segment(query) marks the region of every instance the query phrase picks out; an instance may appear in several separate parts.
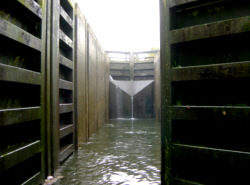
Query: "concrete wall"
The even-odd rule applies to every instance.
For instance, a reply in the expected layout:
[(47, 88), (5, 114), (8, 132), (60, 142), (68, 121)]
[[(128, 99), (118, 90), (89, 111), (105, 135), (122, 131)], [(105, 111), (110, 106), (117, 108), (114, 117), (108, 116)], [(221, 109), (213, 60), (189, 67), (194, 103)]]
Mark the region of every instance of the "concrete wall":
[(0, 39), (1, 43), (0, 50), (0, 137), (1, 141), (0, 148), (0, 179), (11, 184), (21, 184), (25, 182), (29, 184), (41, 184), (47, 175), (52, 175), (58, 168), (78, 147), (81, 143), (86, 142), (89, 137), (108, 120), (109, 70), (109, 60), (79, 8), (72, 0), (26, 0), (19, 0), (2, 3), (0, 9)]
[(108, 66), (108, 60), (106, 54), (99, 43), (90, 26), (88, 24), (88, 31), (87, 35), (88, 43), (88, 58), (89, 86), (88, 94), (89, 100), (88, 107), (89, 113), (88, 118), (89, 116), (89, 131), (88, 135), (92, 135), (98, 128), (100, 128), (103, 123), (107, 120), (106, 107), (108, 93), (105, 91), (107, 90), (106, 85), (107, 87), (109, 83), (110, 82), (106, 80), (109, 78), (109, 74), (107, 70)]
[(160, 53), (161, 52), (157, 53), (154, 59), (154, 63), (155, 77), (155, 81), (154, 85), (155, 83), (154, 91), (155, 99), (154, 103), (155, 115), (156, 121), (160, 121), (161, 115), (161, 78), (160, 74), (161, 76), (160, 67)]
[(75, 18), (77, 30), (76, 31), (76, 51), (75, 50), (76, 58), (76, 77), (75, 77), (77, 81), (76, 83), (76, 87), (75, 87), (77, 92), (76, 96), (77, 96), (76, 106), (77, 110), (77, 115), (78, 115), (76, 119), (77, 123), (77, 143), (79, 144), (83, 142), (87, 141), (88, 137), (89, 137), (88, 132), (88, 65), (87, 60), (88, 62), (87, 47), (87, 22), (84, 16), (77, 5), (76, 6), (76, 16)]

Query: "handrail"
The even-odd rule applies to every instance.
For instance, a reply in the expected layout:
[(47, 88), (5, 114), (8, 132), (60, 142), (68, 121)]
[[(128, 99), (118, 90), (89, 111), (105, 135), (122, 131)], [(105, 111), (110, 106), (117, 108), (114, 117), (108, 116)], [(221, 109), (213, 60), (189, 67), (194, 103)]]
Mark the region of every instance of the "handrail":
[(107, 53), (110, 54), (108, 53), (119, 54), (128, 54), (132, 53), (137, 54), (145, 54), (156, 53), (160, 51), (161, 50), (153, 50), (151, 51), (146, 51), (132, 52), (118, 51), (106, 51), (106, 53)]

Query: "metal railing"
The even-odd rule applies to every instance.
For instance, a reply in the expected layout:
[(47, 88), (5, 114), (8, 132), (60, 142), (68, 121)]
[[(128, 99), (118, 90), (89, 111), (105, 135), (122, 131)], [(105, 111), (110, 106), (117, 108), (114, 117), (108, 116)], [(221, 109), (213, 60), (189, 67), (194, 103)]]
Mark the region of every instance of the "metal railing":
[(115, 79), (129, 80), (133, 80), (154, 79), (154, 59), (159, 50), (156, 50), (152, 51), (131, 52), (113, 51), (105, 51), (109, 54), (110, 62), (110, 72), (111, 76)]
[(143, 62), (153, 62), (155, 54), (159, 52), (159, 50), (154, 50), (152, 51), (131, 52), (115, 51), (106, 51), (106, 53), (108, 53), (110, 58), (110, 62), (125, 62), (129, 63), (134, 62), (132, 63)]

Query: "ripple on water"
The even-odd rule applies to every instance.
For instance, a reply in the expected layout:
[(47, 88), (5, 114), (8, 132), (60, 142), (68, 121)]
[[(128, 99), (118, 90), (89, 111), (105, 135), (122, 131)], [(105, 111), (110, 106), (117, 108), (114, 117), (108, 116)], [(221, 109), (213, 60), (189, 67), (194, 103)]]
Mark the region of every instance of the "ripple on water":
[(90, 138), (89, 142), (81, 145), (79, 152), (71, 156), (68, 161), (67, 160), (59, 171), (64, 178), (58, 181), (57, 185), (72, 184), (72, 185), (105, 184), (121, 184), (125, 185), (143, 184), (148, 185), (160, 184), (160, 125), (151, 120), (113, 120), (108, 124), (107, 124), (94, 135)]

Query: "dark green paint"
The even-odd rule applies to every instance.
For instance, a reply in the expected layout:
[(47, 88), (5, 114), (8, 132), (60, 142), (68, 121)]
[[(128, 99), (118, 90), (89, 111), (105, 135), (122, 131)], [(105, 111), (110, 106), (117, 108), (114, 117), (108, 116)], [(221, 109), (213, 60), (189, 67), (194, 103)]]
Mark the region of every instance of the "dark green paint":
[(249, 63), (250, 59), (248, 50), (250, 3), (246, 1), (213, 1), (209, 2), (192, 0), (161, 0), (161, 52), (162, 122), (162, 184), (217, 184), (227, 183), (240, 184), (248, 182), (247, 175), (244, 169), (248, 165), (250, 148), (248, 144), (249, 137), (248, 131), (249, 105), (249, 94), (248, 85), (250, 78), (249, 74), (250, 70)]

